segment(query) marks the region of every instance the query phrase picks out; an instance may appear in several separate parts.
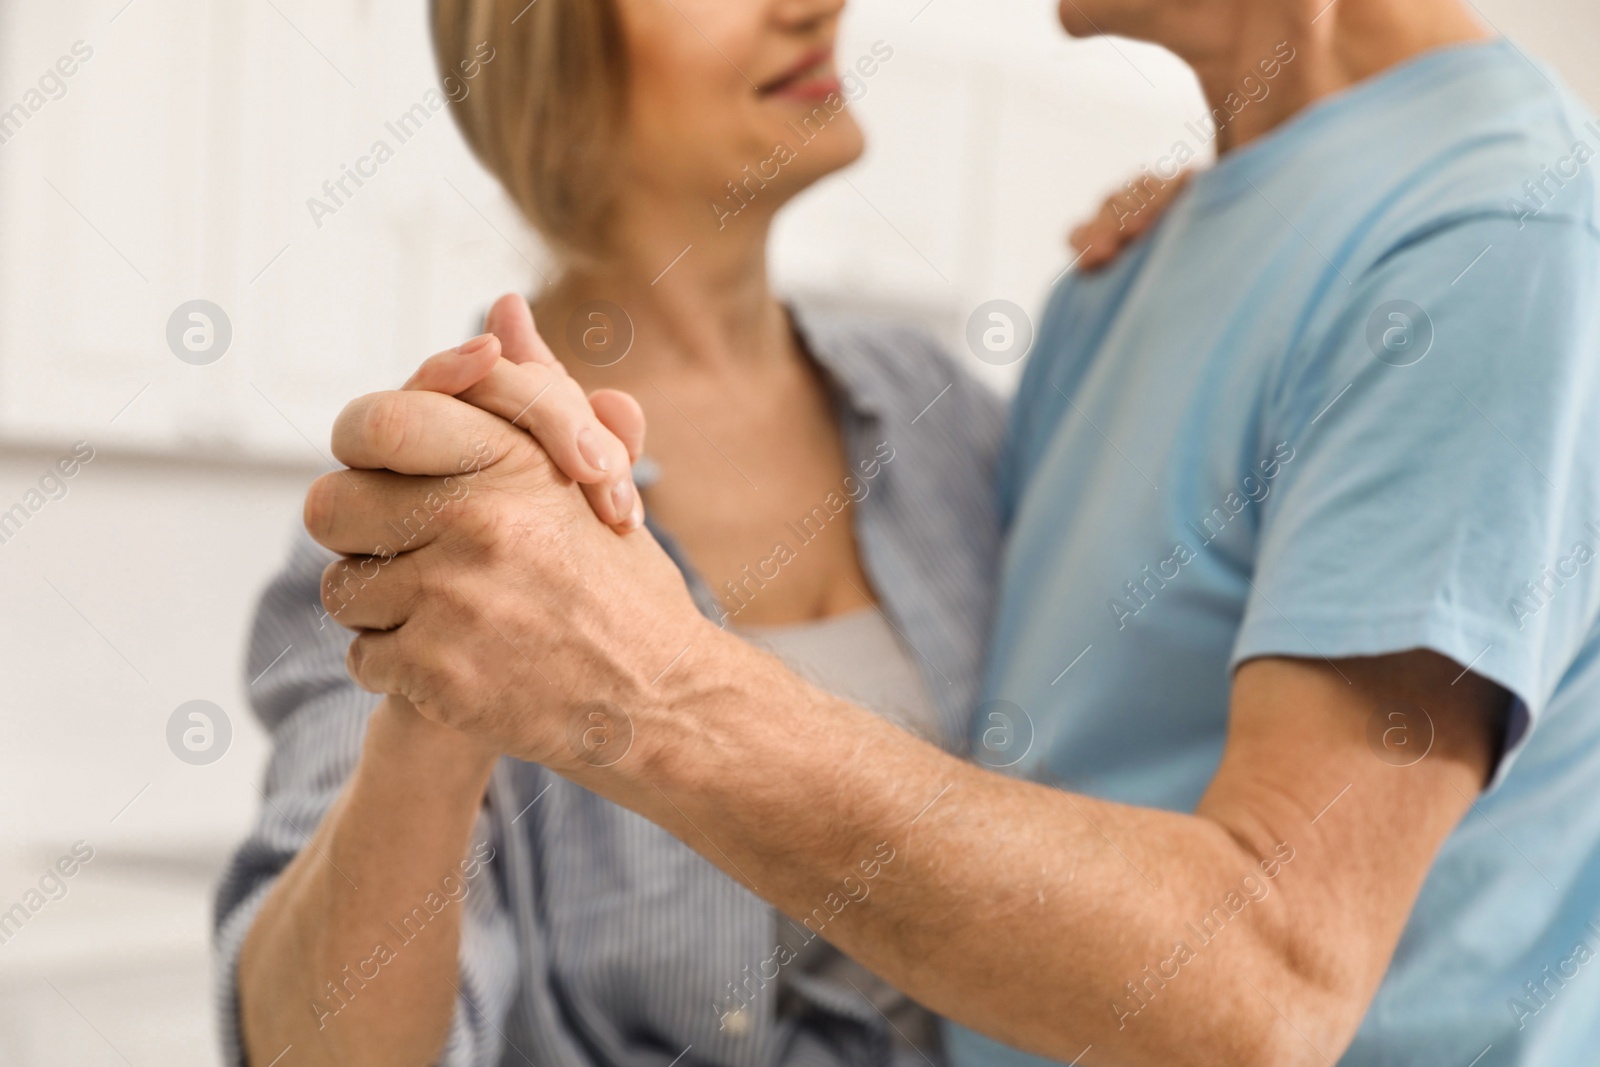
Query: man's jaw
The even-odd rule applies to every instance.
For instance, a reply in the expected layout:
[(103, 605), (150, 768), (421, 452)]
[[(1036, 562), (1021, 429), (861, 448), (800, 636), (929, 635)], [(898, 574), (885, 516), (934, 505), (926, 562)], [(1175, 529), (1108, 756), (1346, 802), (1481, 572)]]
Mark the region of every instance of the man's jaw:
[[(1075, 38), (1089, 38), (1112, 35), (1160, 43), (1157, 39), (1167, 7), (1189, 9), (1199, 6), (1211, 6), (1211, 0), (1170, 0), (1168, 4), (1152, 3), (1148, 0), (1059, 0), (1058, 16), (1065, 33)], [(1226, 13), (1219, 13), (1219, 17), (1226, 17)]]

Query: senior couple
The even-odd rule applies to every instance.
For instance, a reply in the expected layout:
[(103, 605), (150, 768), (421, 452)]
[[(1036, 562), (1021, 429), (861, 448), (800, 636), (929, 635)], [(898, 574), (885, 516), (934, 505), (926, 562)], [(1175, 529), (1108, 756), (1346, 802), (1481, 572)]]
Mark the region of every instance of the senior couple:
[[(479, 338), (427, 361), (403, 390), (356, 399), (336, 421), (334, 472), (308, 494), (305, 541), (263, 598), (250, 658), (257, 708), (275, 743), (259, 822), (221, 888), (217, 916), (224, 1040), (233, 1064), (756, 1065), (1568, 1065), (1591, 1061), (1600, 1039), (1600, 542), (1600, 230), (1583, 113), (1546, 68), (1484, 29), (1461, 0), (1065, 0), (1060, 17), (1070, 35), (1117, 34), (1163, 44), (1192, 65), (1222, 123), (1219, 160), (1166, 205), (1121, 204), (1080, 234), (1087, 264), (1054, 292), (1010, 413), (921, 334), (787, 307), (770, 291), (764, 253), (774, 212), (862, 150), (831, 56), (842, 0), (434, 0), (430, 17), (442, 70), (487, 39), (501, 57), (455, 110), (470, 145), (563, 258), (564, 271), (534, 302), (502, 298)], [(811, 139), (731, 220), (718, 210), (730, 180), (803, 128)], [(1234, 110), (1228, 96), (1269, 57), (1280, 61), (1270, 94)]]

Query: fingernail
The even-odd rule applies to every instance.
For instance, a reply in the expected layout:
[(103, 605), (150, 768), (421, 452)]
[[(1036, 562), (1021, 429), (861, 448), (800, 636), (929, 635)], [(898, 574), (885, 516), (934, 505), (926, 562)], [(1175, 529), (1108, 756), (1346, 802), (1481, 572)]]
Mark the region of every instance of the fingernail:
[(600, 448), (596, 436), (590, 428), (584, 427), (579, 430), (576, 439), (577, 448), (584, 460), (593, 468), (601, 472), (606, 472), (609, 468), (609, 462)]
[(457, 350), (461, 355), (472, 355), (481, 350), (488, 345), (493, 335), (488, 333), (484, 333), (460, 345)]
[(615, 513), (619, 518), (619, 522), (630, 522), (637, 503), (637, 495), (631, 479), (623, 479), (612, 489), (612, 497)]

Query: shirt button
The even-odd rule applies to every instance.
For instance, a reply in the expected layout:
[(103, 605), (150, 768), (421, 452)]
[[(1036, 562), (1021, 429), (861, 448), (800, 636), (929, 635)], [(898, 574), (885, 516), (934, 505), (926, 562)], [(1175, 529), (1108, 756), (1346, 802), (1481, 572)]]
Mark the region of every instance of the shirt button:
[(745, 1036), (750, 1030), (752, 1026), (751, 1014), (747, 1008), (741, 1008), (740, 1010), (725, 1017), (723, 1021), (723, 1025), (728, 1034), (735, 1037)]

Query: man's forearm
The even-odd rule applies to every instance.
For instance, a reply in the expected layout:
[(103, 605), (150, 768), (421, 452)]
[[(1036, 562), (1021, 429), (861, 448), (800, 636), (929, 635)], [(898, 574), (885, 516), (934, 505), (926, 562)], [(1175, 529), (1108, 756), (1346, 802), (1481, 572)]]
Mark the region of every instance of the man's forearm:
[[(1114, 804), (996, 775), (962, 762), (796, 679), (771, 659), (733, 642), (712, 642), (697, 663), (678, 664), (686, 706), (644, 713), (635, 728), (639, 759), (575, 777), (664, 825), (740, 881), (932, 1009), (1014, 1045), (1068, 1062), (1094, 1046), (1081, 1063), (1231, 1064), (1321, 1062), (1322, 1050), (1335, 1059), (1361, 1014), (1323, 1001), (1323, 974), (1289, 965), (1292, 888), (1319, 844), (1314, 826), (1229, 827), (1211, 819)], [(1296, 1020), (1304, 1040), (1289, 1032), (1279, 1011)]]
[(250, 1064), (268, 1065), (292, 1044), (296, 1063), (400, 1065), (432, 1063), (448, 1033), (456, 997), (454, 986), (465, 885), (463, 863), (494, 759), (492, 753), (418, 715), (404, 703), (386, 700), (371, 718), (361, 760), (344, 793), (270, 893), (243, 947), (238, 970), (241, 1028)]

